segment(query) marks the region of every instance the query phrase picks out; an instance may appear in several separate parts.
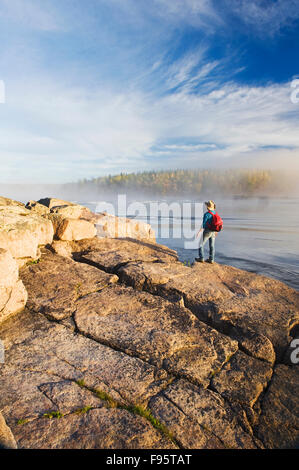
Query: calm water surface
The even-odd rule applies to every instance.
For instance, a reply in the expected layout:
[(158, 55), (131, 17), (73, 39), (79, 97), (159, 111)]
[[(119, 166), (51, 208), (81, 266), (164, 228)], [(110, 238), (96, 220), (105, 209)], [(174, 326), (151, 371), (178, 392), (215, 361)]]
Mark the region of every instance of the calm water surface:
[[(216, 201), (218, 211), (224, 221), (224, 230), (216, 237), (216, 262), (222, 263), (278, 279), (299, 291), (299, 198), (249, 198), (245, 199), (224, 199)], [(192, 263), (197, 255), (197, 245), (191, 249), (185, 249), (184, 244), (185, 240), (183, 236), (179, 238), (171, 236), (167, 238), (163, 237), (163, 230), (170, 224), (173, 229), (170, 234), (177, 233), (175, 229), (192, 224), (193, 229), (200, 227), (201, 221), (189, 215), (181, 217), (151, 217), (151, 224), (156, 233), (157, 242), (176, 250), (181, 261)], [(136, 216), (137, 219), (147, 221), (145, 217)]]

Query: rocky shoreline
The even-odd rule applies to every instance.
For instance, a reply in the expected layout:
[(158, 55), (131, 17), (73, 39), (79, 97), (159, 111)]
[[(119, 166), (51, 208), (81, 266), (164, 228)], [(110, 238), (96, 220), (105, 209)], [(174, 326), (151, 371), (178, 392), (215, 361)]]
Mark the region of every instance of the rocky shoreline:
[(224, 265), (197, 264), (189, 268), (179, 262), (176, 252), (155, 242), (155, 237), (150, 225), (105, 214), (94, 214), (85, 207), (51, 198), (30, 202), (26, 205), (0, 197), (0, 338), (5, 350), (5, 361), (0, 366), (1, 387), (0, 404), (0, 448), (194, 449), (236, 449), (299, 448), (299, 367), (290, 361), (290, 342), (299, 334), (299, 293), (278, 281)]

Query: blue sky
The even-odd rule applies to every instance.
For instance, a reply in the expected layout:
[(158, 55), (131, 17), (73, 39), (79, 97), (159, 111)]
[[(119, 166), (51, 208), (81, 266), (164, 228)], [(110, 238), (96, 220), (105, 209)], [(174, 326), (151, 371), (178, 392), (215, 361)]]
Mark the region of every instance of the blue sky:
[(0, 105), (0, 182), (52, 183), (72, 181), (109, 174), (156, 169), (216, 167), (268, 167), (299, 168), (299, 104), (291, 101), (291, 82), (299, 76), (299, 0), (97, 0), (0, 0), (0, 80), (4, 81), (6, 89), (6, 102)]

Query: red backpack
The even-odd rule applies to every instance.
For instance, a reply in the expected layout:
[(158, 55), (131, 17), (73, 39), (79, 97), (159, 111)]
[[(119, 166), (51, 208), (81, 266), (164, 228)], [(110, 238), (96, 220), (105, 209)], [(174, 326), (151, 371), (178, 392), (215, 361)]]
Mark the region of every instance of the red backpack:
[(208, 210), (208, 211), (213, 217), (212, 221), (207, 223), (207, 228), (211, 231), (219, 232), (222, 230), (223, 226), (223, 221), (219, 215), (218, 213), (213, 214), (212, 212)]

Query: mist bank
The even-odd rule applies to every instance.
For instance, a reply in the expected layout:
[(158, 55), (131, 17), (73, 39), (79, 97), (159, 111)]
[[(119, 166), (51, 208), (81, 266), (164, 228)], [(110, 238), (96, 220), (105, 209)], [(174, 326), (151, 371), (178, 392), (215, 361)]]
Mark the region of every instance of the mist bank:
[(54, 197), (69, 200), (78, 201), (114, 199), (119, 194), (125, 194), (132, 199), (157, 198), (185, 198), (196, 199), (200, 198), (233, 197), (241, 198), (245, 197), (294, 197), (299, 196), (298, 178), (299, 172), (290, 170), (231, 169), (221, 170), (210, 169), (202, 170), (179, 169), (166, 171), (151, 171), (131, 173), (123, 173), (88, 179), (83, 179), (77, 182), (61, 184), (0, 184), (0, 195), (25, 202), (45, 197), (50, 194)]
[(206, 169), (195, 170), (187, 169), (178, 169), (166, 171), (151, 171), (119, 174), (79, 181), (78, 183), (65, 185), (64, 189), (81, 195), (89, 194), (93, 197), (112, 197), (118, 194), (124, 194), (139, 199), (150, 197), (155, 198), (167, 197), (184, 198), (225, 197), (268, 197), (279, 196), (288, 197), (299, 196), (298, 183), (299, 171), (247, 169), (228, 169), (224, 170)]

